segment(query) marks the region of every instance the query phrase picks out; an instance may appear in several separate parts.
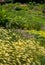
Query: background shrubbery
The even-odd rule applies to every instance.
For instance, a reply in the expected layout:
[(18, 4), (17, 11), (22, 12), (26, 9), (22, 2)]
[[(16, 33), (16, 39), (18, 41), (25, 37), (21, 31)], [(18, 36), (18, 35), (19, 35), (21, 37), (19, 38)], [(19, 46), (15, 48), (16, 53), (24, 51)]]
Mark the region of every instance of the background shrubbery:
[(9, 1), (6, 0), (4, 1), (9, 3), (10, 2), (16, 3), (14, 2), (19, 2), (23, 3), (30, 2), (42, 3), (45, 3), (45, 1), (43, 0), (38, 1), (40, 0), (7, 0)]
[[(8, 4), (5, 6), (6, 5), (2, 5), (2, 11), (0, 11), (0, 15), (1, 13), (0, 18), (0, 26), (2, 26), (6, 28), (16, 28), (20, 29), (18, 28), (23, 29), (29, 29), (27, 30), (32, 29), (39, 30), (43, 29), (43, 25), (45, 30), (45, 24), (44, 26), (45, 21), (44, 23), (45, 19), (45, 14), (43, 17), (44, 9), (44, 5), (40, 5), (39, 3), (38, 7), (35, 3), (36, 2), (32, 3), (31, 2), (27, 5), (24, 4), (24, 6), (19, 3), (13, 4)], [(36, 11), (36, 12), (35, 13), (35, 11)]]

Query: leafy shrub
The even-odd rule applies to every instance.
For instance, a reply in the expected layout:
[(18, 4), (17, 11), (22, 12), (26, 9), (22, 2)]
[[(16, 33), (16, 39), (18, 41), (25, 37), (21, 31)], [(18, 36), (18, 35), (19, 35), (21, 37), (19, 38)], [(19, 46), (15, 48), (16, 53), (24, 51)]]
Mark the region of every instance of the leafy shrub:
[(29, 5), (32, 5), (32, 2), (29, 2)]
[(42, 11), (45, 15), (45, 6), (42, 10)]
[(28, 4), (30, 9), (33, 9), (36, 4), (36, 2), (29, 2), (29, 4)]
[(21, 10), (21, 6), (20, 8), (19, 6), (15, 8), (16, 11), (20, 11)]
[(34, 7), (36, 4), (36, 2), (33, 2)]
[(41, 23), (37, 22), (30, 22), (29, 26), (29, 30), (30, 29), (40, 30), (42, 25)]
[(45, 48), (45, 37), (40, 36), (42, 35), (36, 34), (35, 35), (36, 41), (39, 41), (41, 46), (44, 46)]
[(33, 9), (34, 6), (32, 2), (31, 3), (30, 1), (28, 5), (30, 9)]
[(0, 26), (4, 27), (5, 29), (7, 24), (8, 25), (7, 23), (9, 23), (9, 21), (6, 15), (4, 14), (6, 13), (5, 10), (1, 10), (3, 11), (0, 11)]
[[(30, 29), (40, 30), (43, 27), (44, 19), (42, 19), (42, 12), (41, 11), (36, 11), (37, 12), (33, 11), (34, 9), (33, 10), (29, 9), (28, 5), (26, 4), (26, 6), (25, 5), (23, 6), (20, 3), (16, 3), (16, 4), (8, 4), (8, 5), (4, 5), (2, 6), (2, 11), (0, 17), (1, 26), (8, 27), (8, 28), (17, 28), (20, 29), (21, 28), (21, 29), (28, 29), (29, 30)], [(29, 5), (33, 5), (33, 3)], [(36, 7), (37, 8), (38, 7), (39, 8), (39, 6)], [(40, 6), (42, 8), (42, 6)], [(4, 25), (4, 24), (6, 24)], [(3, 24), (3, 25), (2, 24)], [(6, 26), (5, 26), (6, 25)]]

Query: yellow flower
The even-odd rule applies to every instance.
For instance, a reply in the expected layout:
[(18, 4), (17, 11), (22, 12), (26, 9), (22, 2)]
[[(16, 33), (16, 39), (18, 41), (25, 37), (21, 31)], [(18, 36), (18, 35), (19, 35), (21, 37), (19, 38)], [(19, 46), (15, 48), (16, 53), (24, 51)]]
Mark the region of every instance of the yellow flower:
[(9, 54), (7, 53), (5, 53), (5, 56), (9, 56)]

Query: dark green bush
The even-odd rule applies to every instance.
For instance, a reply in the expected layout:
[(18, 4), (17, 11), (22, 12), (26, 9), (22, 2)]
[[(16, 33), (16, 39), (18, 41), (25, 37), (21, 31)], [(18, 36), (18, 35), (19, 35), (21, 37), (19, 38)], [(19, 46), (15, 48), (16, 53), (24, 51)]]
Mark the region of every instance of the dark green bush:
[(34, 7), (36, 4), (36, 2), (33, 2)]
[(34, 22), (30, 21), (32, 22), (28, 23), (28, 29), (32, 29), (39, 30), (41, 29), (42, 23), (38, 22)]
[(42, 10), (43, 13), (45, 13), (45, 6)]
[(44, 46), (45, 48), (45, 37), (40, 36), (42, 35), (36, 34), (34, 36), (36, 39), (36, 41), (39, 41), (41, 46)]
[[(0, 27), (2, 27), (6, 28), (7, 27), (7, 23), (9, 23), (9, 21), (6, 14), (5, 15), (6, 12), (1, 10), (0, 13)], [(5, 12), (5, 13), (4, 14), (4, 12)]]
[(33, 9), (34, 7), (33, 3), (31, 2), (30, 1), (28, 5), (30, 9)]
[(16, 7), (15, 10), (17, 11), (21, 10), (21, 7)]

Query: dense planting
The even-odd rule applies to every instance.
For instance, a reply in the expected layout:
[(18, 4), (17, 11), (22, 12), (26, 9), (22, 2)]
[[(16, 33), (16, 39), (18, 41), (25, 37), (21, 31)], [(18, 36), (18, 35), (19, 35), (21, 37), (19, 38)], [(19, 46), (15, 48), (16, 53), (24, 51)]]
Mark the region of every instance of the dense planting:
[(35, 2), (33, 3), (30, 2), (29, 4), (23, 4), (19, 3), (11, 4), (7, 4), (0, 6), (0, 65), (45, 65), (45, 4), (36, 4)]
[[(30, 35), (30, 37), (29, 38), (25, 38), (26, 35), (27, 35), (26, 33), (27, 33), (27, 31), (25, 32), (22, 31), (22, 32), (19, 31), (17, 32), (16, 30), (14, 31), (14, 30), (11, 30), (9, 29), (9, 30), (6, 30), (6, 29), (5, 30), (4, 29), (0, 29), (0, 65), (30, 65), (31, 64), (31, 65), (34, 65), (35, 64), (35, 65), (45, 65), (45, 49), (44, 46), (45, 44), (42, 46), (41, 42), (38, 41), (38, 40), (35, 41), (35, 39), (36, 37), (34, 37), (35, 34), (38, 34), (39, 35), (40, 34), (40, 36), (45, 38), (43, 35), (41, 34), (42, 32), (39, 31), (38, 33), (36, 30), (35, 33), (33, 32), (33, 34), (31, 33), (33, 30), (30, 31), (30, 34), (28, 33), (28, 35)], [(31, 35), (34, 35), (31, 37)], [(24, 34), (25, 34), (25, 37)], [(1, 34), (3, 34), (1, 35)], [(2, 37), (2, 36), (4, 36)], [(38, 38), (40, 40), (40, 39)], [(29, 32), (29, 31), (28, 31)], [(22, 33), (23, 32), (23, 33)], [(44, 32), (43, 32), (44, 33)]]
[[(6, 7), (4, 4), (2, 7), (2, 11), (0, 11), (0, 13), (2, 13), (0, 16), (1, 16), (0, 23), (0, 25), (6, 28), (16, 28), (20, 29), (18, 28), (23, 29), (35, 29), (36, 30), (45, 29), (45, 14), (43, 9), (44, 7), (44, 5), (40, 5), (40, 3), (37, 7), (37, 5), (34, 5), (30, 4), (32, 5), (28, 4), (27, 6), (25, 3), (23, 7), (23, 4), (17, 3), (15, 4), (10, 4), (8, 5), (7, 3)], [(32, 9), (32, 7), (33, 7), (33, 8)], [(43, 11), (43, 12), (42, 13), (42, 11)]]

